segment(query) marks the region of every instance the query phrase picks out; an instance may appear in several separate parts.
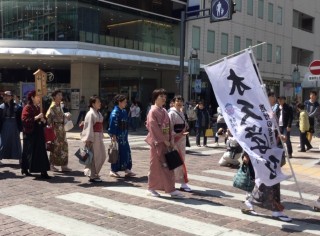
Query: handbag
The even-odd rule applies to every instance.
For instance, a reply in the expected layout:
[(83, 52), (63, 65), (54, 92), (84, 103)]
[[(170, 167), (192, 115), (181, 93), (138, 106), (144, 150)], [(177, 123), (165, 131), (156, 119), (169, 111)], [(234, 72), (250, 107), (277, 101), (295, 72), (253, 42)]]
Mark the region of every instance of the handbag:
[(205, 137), (213, 137), (213, 129), (211, 128), (209, 128), (205, 130)]
[(111, 141), (111, 142), (108, 149), (108, 162), (112, 164), (113, 164), (117, 163), (119, 155), (118, 144), (116, 141)]
[(90, 165), (92, 161), (93, 157), (93, 153), (86, 147), (82, 148), (80, 148), (76, 151), (75, 156), (79, 159), (79, 163), (83, 164), (84, 165)]
[(248, 192), (252, 192), (253, 188), (254, 190), (255, 182), (251, 179), (249, 167), (250, 166), (243, 164), (242, 165), (237, 172), (233, 179), (233, 186), (240, 189)]
[(51, 142), (55, 140), (56, 136), (54, 130), (55, 129), (51, 126), (46, 126), (44, 129), (45, 140), (46, 144), (47, 142)]
[(178, 167), (184, 164), (183, 163), (183, 162), (177, 150), (173, 150), (168, 152), (165, 154), (165, 157), (169, 170), (173, 170)]
[(74, 126), (73, 122), (71, 121), (73, 120), (68, 120), (64, 125), (64, 129), (66, 132), (71, 130)]

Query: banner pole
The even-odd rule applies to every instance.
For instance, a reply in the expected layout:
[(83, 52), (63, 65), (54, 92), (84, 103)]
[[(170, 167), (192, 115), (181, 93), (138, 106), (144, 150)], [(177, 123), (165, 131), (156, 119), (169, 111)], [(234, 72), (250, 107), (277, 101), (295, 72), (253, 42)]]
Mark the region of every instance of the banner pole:
[(237, 52), (229, 55), (220, 59), (219, 59), (204, 66), (205, 67), (211, 66), (215, 64), (231, 57), (233, 57), (246, 51), (249, 49), (251, 49), (262, 45), (266, 43), (267, 42), (263, 42), (258, 44), (257, 44), (253, 46), (250, 46), (250, 47)]
[[(288, 153), (287, 147), (284, 143), (281, 137), (280, 136), (280, 140), (282, 144), (282, 145), (284, 148), (286, 155), (286, 160), (288, 161), (292, 175), (296, 184), (299, 194), (301, 200), (303, 201), (303, 198), (301, 192), (300, 187), (293, 169)], [(256, 72), (257, 74), (265, 95), (268, 98), (265, 86), (264, 86), (262, 78), (259, 70), (257, 64), (256, 60), (253, 54), (252, 53), (251, 47), (249, 47), (249, 50), (250, 56), (253, 62), (255, 67), (256, 67)], [(281, 135), (278, 123), (277, 122), (273, 122), (275, 125), (277, 129), (278, 133), (279, 134)]]

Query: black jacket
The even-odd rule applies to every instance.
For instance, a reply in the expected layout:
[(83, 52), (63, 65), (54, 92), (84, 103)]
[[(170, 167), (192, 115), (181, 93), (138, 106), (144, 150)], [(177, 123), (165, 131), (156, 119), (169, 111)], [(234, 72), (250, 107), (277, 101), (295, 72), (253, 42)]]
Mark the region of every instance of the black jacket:
[[(285, 102), (282, 108), (282, 119), (283, 127), (287, 128), (287, 127), (291, 128), (292, 123), (293, 119), (293, 109), (287, 104)], [(276, 113), (278, 120), (280, 117), (281, 111), (279, 107)]]

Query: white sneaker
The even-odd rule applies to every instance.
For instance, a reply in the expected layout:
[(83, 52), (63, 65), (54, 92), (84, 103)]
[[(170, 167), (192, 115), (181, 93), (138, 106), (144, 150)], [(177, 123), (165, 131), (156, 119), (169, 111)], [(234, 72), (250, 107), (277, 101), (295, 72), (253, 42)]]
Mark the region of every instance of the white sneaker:
[(160, 197), (160, 194), (154, 190), (147, 190), (147, 195), (150, 196), (156, 197)]
[(170, 194), (172, 198), (184, 198), (184, 195), (182, 194), (177, 190), (174, 191), (170, 193)]

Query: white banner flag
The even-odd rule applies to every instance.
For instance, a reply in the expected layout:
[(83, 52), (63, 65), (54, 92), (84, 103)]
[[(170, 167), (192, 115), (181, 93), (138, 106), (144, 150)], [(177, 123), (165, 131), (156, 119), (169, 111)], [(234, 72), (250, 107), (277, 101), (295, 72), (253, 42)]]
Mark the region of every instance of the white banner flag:
[(283, 149), (277, 147), (277, 143), (274, 131), (274, 118), (271, 106), (260, 82), (254, 67), (253, 62), (248, 51), (242, 54), (205, 68), (213, 88), (216, 98), (228, 127), (241, 146), (249, 155), (255, 171), (256, 182), (258, 186), (263, 183), (267, 186), (271, 186), (289, 178), (281, 172), (281, 167), (280, 167)]

